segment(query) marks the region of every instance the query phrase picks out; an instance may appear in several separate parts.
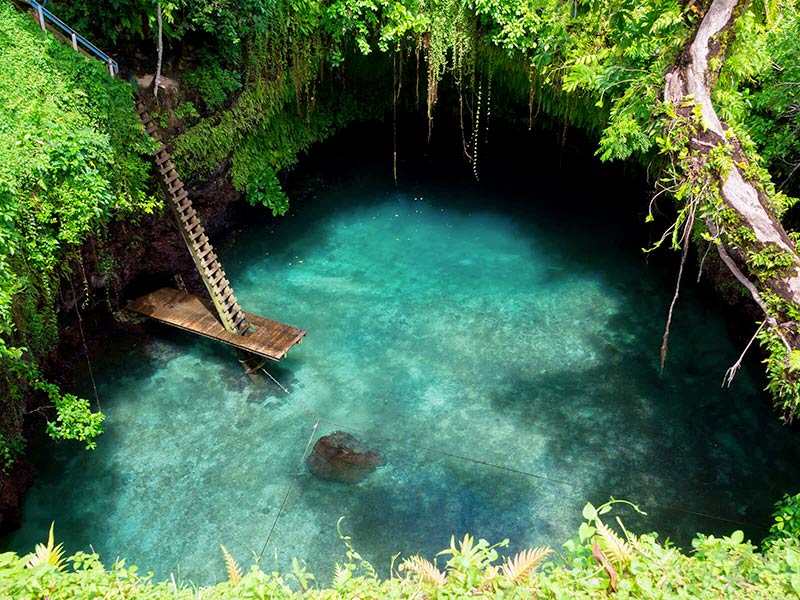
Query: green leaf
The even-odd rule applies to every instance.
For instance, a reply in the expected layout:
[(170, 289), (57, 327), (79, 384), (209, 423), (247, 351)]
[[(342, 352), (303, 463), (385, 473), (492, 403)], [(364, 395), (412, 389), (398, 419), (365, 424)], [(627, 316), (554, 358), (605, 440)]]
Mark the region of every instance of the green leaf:
[(786, 548), (785, 559), (788, 566), (794, 571), (800, 573), (800, 552), (793, 548)]
[(744, 535), (743, 531), (739, 530), (736, 530), (731, 534), (730, 539), (734, 544), (740, 544), (742, 543), (744, 539)]
[(800, 575), (793, 575), (791, 578), (791, 584), (792, 588), (796, 593), (800, 594)]
[(597, 510), (592, 504), (587, 502), (582, 511), (582, 517), (588, 521), (593, 520), (597, 518)]
[(596, 532), (596, 528), (591, 526), (586, 522), (582, 522), (579, 528), (578, 532), (580, 539), (582, 543), (591, 538)]
[(789, 354), (788, 360), (789, 362), (789, 370), (797, 372), (800, 371), (800, 350), (792, 350)]

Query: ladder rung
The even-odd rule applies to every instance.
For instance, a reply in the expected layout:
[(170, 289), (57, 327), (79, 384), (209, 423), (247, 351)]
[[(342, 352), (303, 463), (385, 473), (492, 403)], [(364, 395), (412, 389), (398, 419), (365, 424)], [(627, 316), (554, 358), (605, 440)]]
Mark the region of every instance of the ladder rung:
[[(180, 203), (177, 201), (173, 201), (173, 205), (174, 205), (176, 210), (180, 213), (182, 213), (187, 210), (191, 207), (191, 202), (186, 202)], [(199, 224), (199, 219), (198, 222)], [(193, 226), (195, 225), (194, 223)]]
[(158, 155), (162, 153), (167, 152), (167, 148), (166, 145), (162, 144), (158, 149), (154, 151), (153, 155)]
[(225, 272), (220, 268), (218, 272), (212, 272), (206, 275), (211, 286), (214, 287), (218, 282), (225, 281), (226, 286), (228, 282), (225, 278)]
[(214, 262), (216, 261), (217, 257), (213, 251), (208, 254), (208, 256), (207, 260), (203, 261), (203, 260), (200, 261), (203, 268), (206, 268)]
[(163, 163), (167, 161), (171, 158), (170, 154), (166, 151), (166, 147), (162, 145), (160, 149), (155, 152), (154, 151), (154, 155), (158, 155), (163, 153), (163, 156), (157, 156), (156, 161), (155, 159), (156, 164), (160, 166)]
[(230, 317), (232, 321), (239, 311), (235, 308), (239, 305), (237, 305), (237, 301), (235, 297), (230, 297), (227, 302), (223, 304), (223, 312), (227, 313)]
[(198, 246), (207, 241), (207, 239), (203, 242), (200, 241), (201, 237), (204, 233), (204, 228), (201, 226), (194, 231), (190, 231), (189, 235), (189, 239), (194, 242), (198, 243)]
[[(173, 202), (176, 204), (187, 198), (188, 198), (188, 194), (184, 189), (183, 191), (178, 193), (177, 195), (173, 196)], [(183, 206), (186, 206), (190, 204), (190, 202), (188, 202)]]
[(190, 208), (186, 213), (186, 214), (180, 217), (180, 219), (182, 223), (186, 223), (190, 218), (196, 215), (196, 211), (192, 208)]
[(164, 165), (163, 165), (160, 171), (160, 174), (164, 175), (175, 168), (175, 165), (170, 161), (166, 161), (168, 162)]
[(144, 113), (139, 113), (141, 122), (143, 126), (147, 127), (149, 124), (154, 122), (153, 118), (148, 114)]
[(157, 131), (158, 130), (158, 126), (154, 124), (150, 125), (148, 125), (144, 128), (147, 134), (152, 134), (152, 133)]
[(238, 312), (236, 316), (233, 320), (233, 325), (235, 329), (238, 329), (238, 327), (244, 320), (245, 322), (245, 315), (243, 311), (239, 308)]
[(183, 184), (179, 179), (176, 186), (167, 188), (167, 192), (171, 195), (175, 196), (177, 195), (179, 191), (183, 189)]
[(164, 185), (168, 185), (177, 179), (179, 179), (179, 172), (178, 174), (176, 170), (173, 175), (169, 176), (164, 179)]
[(197, 255), (198, 259), (202, 261), (203, 258), (211, 252), (213, 251), (213, 247), (209, 244), (207, 248), (205, 250), (199, 251), (198, 251)]
[[(233, 288), (229, 286), (226, 286), (228, 290), (227, 292), (223, 293), (220, 297), (220, 303), (224, 304), (227, 299), (231, 296), (233, 295)], [(237, 301), (235, 300), (237, 299), (233, 298), (233, 302)]]

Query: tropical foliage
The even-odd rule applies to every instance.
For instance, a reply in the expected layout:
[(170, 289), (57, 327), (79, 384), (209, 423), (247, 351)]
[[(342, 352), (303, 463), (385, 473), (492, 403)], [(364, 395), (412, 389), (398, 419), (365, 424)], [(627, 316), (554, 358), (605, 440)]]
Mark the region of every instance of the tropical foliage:
[(738, 530), (724, 537), (697, 535), (688, 554), (668, 543), (658, 543), (657, 534), (633, 535), (617, 517), (614, 528), (607, 522), (614, 500), (597, 508), (587, 503), (579, 535), (565, 543), (557, 554), (546, 548), (528, 549), (511, 556), (501, 556), (508, 540), (493, 545), (468, 535), (452, 543), (432, 561), (415, 555), (392, 563), (389, 579), (379, 577), (375, 568), (356, 551), (349, 537), (340, 533), (346, 549), (344, 561), (336, 564), (330, 585), (320, 586), (313, 574), (295, 559), (289, 572), (266, 572), (256, 563), (244, 574), (232, 555), (223, 546), (220, 566), (224, 563), (229, 579), (216, 585), (199, 588), (177, 585), (174, 578), (167, 582), (153, 582), (151, 576), (141, 576), (136, 567), (119, 560), (106, 569), (95, 554), (78, 553), (64, 560), (50, 533), (47, 545), (39, 544), (33, 554), (20, 557), (13, 553), (0, 554), (0, 594), (18, 599), (107, 597), (154, 600), (179, 599), (315, 599), (458, 598), (561, 599), (600, 600), (605, 598), (666, 600), (723, 598), (727, 600), (796, 598), (800, 591), (800, 539), (792, 536), (770, 541), (760, 553)]
[[(131, 89), (127, 85), (111, 80), (102, 65), (79, 55), (51, 36), (41, 34), (35, 22), (20, 15), (10, 3), (1, 3), (0, 14), (0, 456), (4, 470), (21, 448), (22, 397), (39, 390), (54, 408), (50, 430), (58, 438), (78, 438), (91, 447), (102, 428), (102, 415), (91, 412), (88, 402), (61, 392), (43, 379), (37, 361), (51, 352), (58, 341), (57, 303), (73, 290), (62, 290), (63, 277), (81, 263), (80, 247), (90, 236), (99, 234), (110, 221), (153, 211), (158, 205), (147, 192), (149, 167), (143, 156), (150, 147), (132, 111)], [(85, 295), (81, 284), (71, 301), (79, 305)]]
[[(800, 161), (797, 8), (795, 1), (743, 4), (716, 57), (714, 103), (747, 158), (746, 162), (725, 147), (710, 156), (703, 173), (692, 172), (687, 138), (705, 126), (690, 97), (680, 109), (660, 104), (664, 75), (676, 62), (709, 7), (709, 0), (611, 0), (562, 2), (558, 0), (301, 0), (161, 1), (167, 42), (176, 60), (172, 71), (187, 89), (178, 106), (167, 107), (188, 126), (175, 141), (175, 155), (184, 174), (197, 182), (222, 167), (248, 198), (282, 215), (289, 205), (277, 178), (307, 147), (354, 119), (383, 116), (399, 104), (414, 108), (423, 97), (432, 136), (438, 117), (447, 111), (461, 123), (463, 150), (478, 177), (483, 134), (493, 112), (530, 123), (541, 115), (596, 135), (601, 159), (636, 159), (650, 166), (661, 186), (677, 201), (678, 219), (664, 238), (678, 248), (691, 238), (713, 244), (724, 241), (707, 223), (726, 226), (725, 242), (738, 250), (756, 285), (784, 275), (791, 262), (779, 250), (758, 248), (703, 182), (726, 174), (737, 162), (765, 193), (776, 214), (791, 216), (793, 200), (772, 186), (767, 166), (783, 190), (795, 192)], [(24, 396), (36, 393), (50, 400), (50, 434), (94, 444), (103, 422), (86, 401), (64, 393), (44, 380), (38, 364), (58, 341), (59, 305), (81, 311), (88, 284), (82, 272), (81, 245), (93, 236), (100, 240), (113, 219), (133, 220), (158, 208), (149, 191), (148, 142), (132, 110), (131, 88), (108, 78), (103, 67), (72, 52), (5, 3), (0, 4), (0, 444), (0, 466), (6, 468), (25, 445), (20, 436)], [(476, 596), (526, 598), (793, 598), (800, 594), (800, 543), (797, 538), (798, 497), (781, 500), (771, 534), (760, 553), (739, 531), (725, 537), (697, 535), (689, 555), (649, 534), (636, 535), (608, 519), (613, 502), (596, 508), (587, 504), (578, 534), (557, 553), (537, 547), (503, 558), (504, 546), (466, 536), (434, 558), (407, 557), (383, 580), (344, 534), (345, 560), (336, 567), (331, 586), (322, 588), (297, 561), (289, 574), (265, 573), (257, 564), (244, 574), (233, 556), (222, 548), (229, 581), (200, 591), (152, 581), (121, 561), (106, 569), (97, 556), (80, 553), (66, 559), (53, 534), (30, 555), (0, 554), (0, 594), (16, 598), (126, 597), (131, 598), (451, 598)], [(99, 1), (51, 6), (76, 27), (120, 48), (152, 43), (157, 1)], [(759, 333), (766, 352), (769, 387), (789, 419), (800, 407), (800, 359), (773, 326)], [(765, 295), (772, 319), (800, 320), (799, 308)]]

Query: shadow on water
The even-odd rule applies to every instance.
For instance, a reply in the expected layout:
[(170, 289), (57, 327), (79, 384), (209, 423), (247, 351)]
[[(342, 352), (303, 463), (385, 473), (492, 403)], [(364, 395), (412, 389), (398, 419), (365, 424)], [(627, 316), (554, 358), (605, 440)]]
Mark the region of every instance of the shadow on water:
[[(9, 543), (27, 550), (55, 517), (70, 550), (92, 542), (106, 557), (121, 554), (164, 577), (180, 563), (187, 577), (203, 584), (223, 576), (223, 563), (214, 550), (223, 542), (241, 562), (261, 550), (274, 526), (264, 560), (277, 551), (282, 567), (297, 554), (325, 581), (345, 552), (334, 527), (341, 515), (357, 549), (386, 573), (392, 552), (433, 554), (467, 532), (494, 542), (510, 538), (509, 555), (521, 547), (560, 543), (576, 532), (584, 502), (603, 503), (611, 494), (639, 503), (650, 516), (626, 515), (626, 523), (638, 530), (658, 529), (685, 547), (696, 530), (727, 533), (740, 527), (756, 540), (765, 533), (772, 501), (797, 484), (798, 440), (779, 426), (749, 362), (730, 391), (718, 387), (724, 370), (738, 355), (714, 303), (688, 281), (676, 313), (667, 368), (659, 375), (658, 355), (664, 319), (674, 284), (676, 257), (669, 253), (646, 257), (639, 252), (652, 233), (642, 227), (647, 187), (615, 166), (600, 166), (571, 148), (555, 149), (546, 134), (513, 137), (493, 129), (495, 149), (482, 160), (480, 184), (452, 150), (401, 143), (401, 179), (395, 187), (382, 138), (368, 127), (315, 149), (289, 184), (293, 214), (276, 221), (254, 210), (243, 210), (246, 226), (221, 257), (244, 309), (309, 330), (309, 337), (284, 360), (256, 383), (245, 377), (230, 348), (158, 325), (145, 325), (140, 336), (114, 340), (117, 350), (93, 357), (100, 395), (109, 419), (100, 449), (88, 455), (69, 445), (48, 446), (40, 462), (40, 479), (26, 506), (26, 527)], [(335, 429), (347, 429), (377, 447), (389, 461), (361, 483), (349, 485), (316, 479), (300, 461), (310, 441)]]

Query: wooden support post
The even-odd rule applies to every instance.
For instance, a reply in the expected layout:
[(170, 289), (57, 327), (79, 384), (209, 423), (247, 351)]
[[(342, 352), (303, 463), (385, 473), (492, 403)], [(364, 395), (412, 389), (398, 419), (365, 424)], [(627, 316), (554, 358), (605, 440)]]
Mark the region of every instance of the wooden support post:
[(71, 40), (72, 46), (75, 51), (78, 51), (78, 47), (76, 34), (73, 30), (73, 32), (71, 32)]
[(108, 66), (109, 73), (112, 78), (114, 78), (115, 77), (114, 66), (113, 62), (111, 61), (109, 61)]
[(42, 6), (40, 4), (36, 4), (36, 10), (38, 18), (39, 23), (42, 30), (42, 31), (46, 31), (46, 27), (44, 19), (43, 10)]

